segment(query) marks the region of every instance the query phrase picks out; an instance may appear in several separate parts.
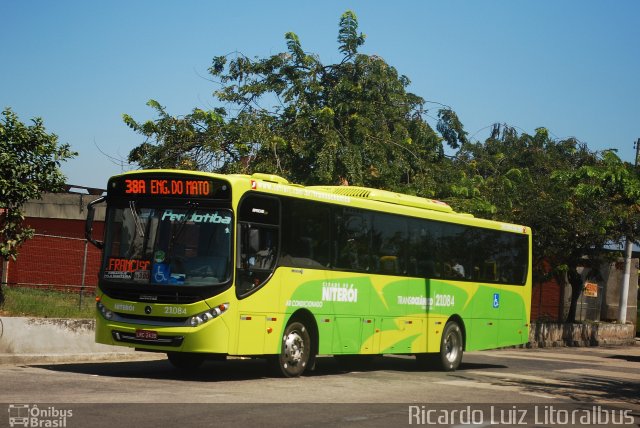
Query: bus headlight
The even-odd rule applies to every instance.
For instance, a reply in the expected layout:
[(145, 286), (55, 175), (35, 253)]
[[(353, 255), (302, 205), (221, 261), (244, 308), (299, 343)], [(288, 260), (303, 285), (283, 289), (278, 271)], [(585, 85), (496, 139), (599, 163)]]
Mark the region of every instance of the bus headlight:
[(100, 302), (97, 303), (97, 308), (105, 319), (110, 320), (113, 318), (113, 312), (109, 310)]
[(200, 314), (194, 316), (189, 319), (189, 323), (192, 327), (196, 327), (209, 321), (219, 316), (228, 310), (229, 306), (229, 303), (225, 303), (217, 306), (207, 311)]

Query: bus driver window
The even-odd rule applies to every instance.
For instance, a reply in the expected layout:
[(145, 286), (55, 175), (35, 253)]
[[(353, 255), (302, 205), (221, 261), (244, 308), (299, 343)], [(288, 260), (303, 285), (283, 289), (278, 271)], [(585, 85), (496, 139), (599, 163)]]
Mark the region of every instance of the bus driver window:
[(275, 268), (279, 247), (279, 201), (275, 198), (253, 195), (244, 199), (241, 203), (239, 209), (238, 227), (237, 282), (237, 296), (246, 296), (264, 284), (271, 275)]

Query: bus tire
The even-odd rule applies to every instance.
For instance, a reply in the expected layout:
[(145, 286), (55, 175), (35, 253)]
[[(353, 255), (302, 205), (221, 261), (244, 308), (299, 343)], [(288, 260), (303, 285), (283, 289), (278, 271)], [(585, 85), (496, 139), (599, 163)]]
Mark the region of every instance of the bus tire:
[(462, 330), (456, 321), (448, 321), (443, 331), (440, 347), (439, 358), (440, 367), (445, 371), (455, 371), (459, 366), (461, 362), (463, 354), (463, 339)]
[(183, 370), (194, 370), (200, 367), (204, 363), (205, 359), (205, 355), (203, 354), (194, 353), (172, 352), (168, 352), (167, 355), (169, 361), (175, 368)]
[(310, 334), (306, 326), (301, 321), (295, 321), (288, 324), (283, 335), (280, 354), (273, 359), (274, 367), (276, 374), (285, 377), (298, 377), (306, 370), (312, 360), (312, 344)]

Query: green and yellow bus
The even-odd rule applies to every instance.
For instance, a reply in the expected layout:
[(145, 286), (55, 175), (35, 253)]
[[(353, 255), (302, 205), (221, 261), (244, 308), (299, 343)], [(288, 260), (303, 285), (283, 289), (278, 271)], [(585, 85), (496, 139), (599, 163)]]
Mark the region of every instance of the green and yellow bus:
[[(314, 367), (316, 355), (331, 355), (351, 361), (382, 354), (414, 355), (420, 360), (436, 362), (443, 370), (456, 370), (464, 352), (523, 344), (528, 342), (531, 284), (531, 230), (527, 227), (475, 218), (471, 215), (456, 213), (447, 203), (374, 189), (346, 186), (300, 186), (272, 174), (230, 175), (169, 170), (148, 170), (122, 174), (109, 179), (106, 197), (91, 203), (87, 220), (87, 239), (103, 248), (97, 298), (96, 342), (165, 353), (174, 366), (195, 368), (206, 359), (245, 356), (267, 358), (279, 374), (293, 378)], [(105, 237), (97, 242), (92, 236), (94, 205), (106, 200)]]

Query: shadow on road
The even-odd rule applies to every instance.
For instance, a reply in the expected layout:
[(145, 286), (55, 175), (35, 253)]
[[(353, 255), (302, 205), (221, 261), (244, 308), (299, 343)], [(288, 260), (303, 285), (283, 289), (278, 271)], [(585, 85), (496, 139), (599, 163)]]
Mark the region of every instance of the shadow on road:
[(625, 361), (634, 362), (640, 362), (640, 356), (634, 355), (612, 355), (607, 357), (607, 358), (625, 360)]
[[(200, 368), (192, 370), (182, 370), (174, 368), (168, 361), (163, 359), (143, 361), (109, 362), (93, 362), (58, 364), (30, 365), (38, 368), (58, 372), (74, 373), (108, 377), (195, 381), (201, 382), (236, 381), (253, 380), (272, 377), (269, 365), (264, 359), (232, 358), (225, 361), (207, 361)], [(369, 372), (386, 371), (409, 372), (429, 372), (440, 373), (437, 368), (424, 367), (417, 363), (413, 357), (395, 356), (383, 356), (366, 363), (356, 366), (352, 364), (344, 364), (331, 357), (318, 357), (315, 370), (305, 375), (312, 377), (337, 375), (354, 372)], [(463, 363), (457, 371), (506, 368), (506, 366), (493, 364)]]
[[(610, 404), (614, 402), (640, 404), (640, 383), (635, 381), (585, 375), (568, 378), (531, 379), (509, 378), (508, 372), (504, 378), (494, 378), (488, 381), (498, 388), (505, 387), (515, 387), (523, 390), (532, 395), (558, 397), (575, 402), (599, 404), (605, 402)], [(453, 376), (475, 381), (476, 377), (467, 378), (462, 372), (456, 372)], [(482, 378), (485, 382), (488, 378)]]

